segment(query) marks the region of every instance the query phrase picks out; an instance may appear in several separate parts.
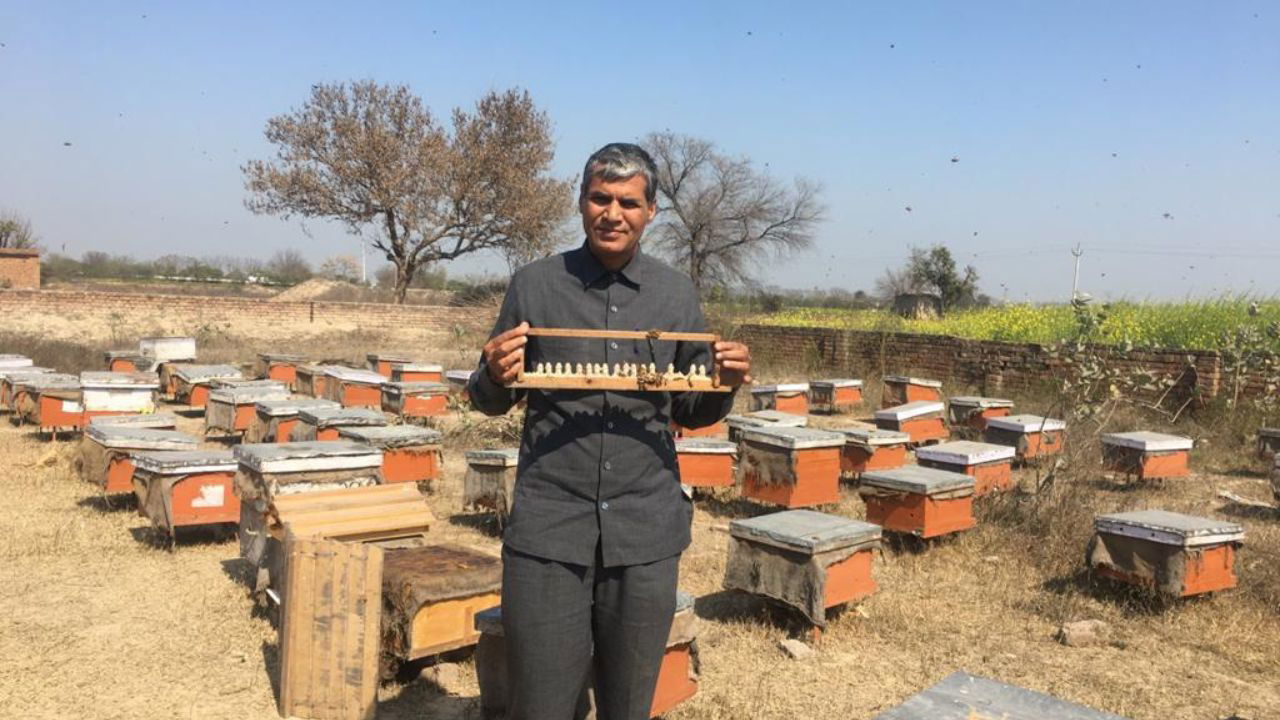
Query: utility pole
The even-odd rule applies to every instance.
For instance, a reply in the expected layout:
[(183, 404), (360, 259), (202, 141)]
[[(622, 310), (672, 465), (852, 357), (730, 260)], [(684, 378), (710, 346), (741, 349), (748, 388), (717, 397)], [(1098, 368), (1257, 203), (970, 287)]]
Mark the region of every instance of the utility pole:
[(1078, 242), (1076, 246), (1071, 252), (1075, 259), (1074, 264), (1074, 269), (1072, 291), (1072, 300), (1074, 301), (1078, 296), (1078, 284), (1080, 263), (1080, 259), (1083, 254), (1083, 249)]
[(367, 276), (366, 254), (365, 250), (366, 240), (362, 235), (360, 238), (361, 250), (361, 259), (362, 285), (368, 285)]

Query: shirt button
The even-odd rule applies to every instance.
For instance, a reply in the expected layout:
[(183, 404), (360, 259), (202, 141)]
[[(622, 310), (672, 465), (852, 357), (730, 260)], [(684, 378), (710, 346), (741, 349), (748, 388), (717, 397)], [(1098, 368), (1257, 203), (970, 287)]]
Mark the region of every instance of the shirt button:
[(609, 420), (606, 424), (607, 429), (611, 429), (610, 430), (614, 428), (614, 422)]
[(603, 466), (605, 470), (611, 470), (611, 462), (607, 461), (606, 461)]
[(610, 308), (610, 312), (617, 313), (619, 308), (615, 305), (611, 305)]
[(609, 504), (606, 500), (600, 504), (601, 509), (604, 510), (608, 510), (609, 508)]
[(610, 348), (613, 350), (617, 350), (618, 346), (617, 342), (611, 341), (610, 344)]

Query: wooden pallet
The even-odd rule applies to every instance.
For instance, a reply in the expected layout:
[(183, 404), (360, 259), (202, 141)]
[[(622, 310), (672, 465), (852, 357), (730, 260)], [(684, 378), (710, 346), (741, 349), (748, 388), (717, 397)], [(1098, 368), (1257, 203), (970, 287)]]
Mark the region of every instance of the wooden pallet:
[(434, 518), (420, 491), (414, 483), (397, 483), (274, 496), (270, 507), (268, 529), (271, 535), (278, 540), (283, 539), (286, 528), (295, 536), (361, 542), (422, 536), (427, 532)]

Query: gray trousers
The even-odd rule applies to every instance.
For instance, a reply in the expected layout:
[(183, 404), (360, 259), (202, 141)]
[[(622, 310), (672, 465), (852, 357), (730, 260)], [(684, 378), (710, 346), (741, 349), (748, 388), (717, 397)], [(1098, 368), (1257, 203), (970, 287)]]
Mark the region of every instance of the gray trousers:
[(591, 669), (594, 673), (597, 720), (647, 720), (675, 608), (679, 555), (643, 565), (602, 568), (598, 550), (594, 566), (568, 564), (525, 554), (503, 547), (502, 621), (507, 651), (509, 692), (507, 720), (574, 720)]

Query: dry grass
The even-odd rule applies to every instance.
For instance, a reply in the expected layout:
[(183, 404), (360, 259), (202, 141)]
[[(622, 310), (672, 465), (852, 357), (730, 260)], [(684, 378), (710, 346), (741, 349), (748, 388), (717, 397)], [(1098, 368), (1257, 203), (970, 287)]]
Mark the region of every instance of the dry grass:
[[(775, 645), (792, 630), (789, 619), (755, 598), (721, 590), (729, 520), (770, 509), (726, 497), (700, 499), (695, 515), (693, 544), (682, 561), (682, 587), (698, 596), (702, 680), (699, 694), (669, 716), (674, 720), (725, 718), (869, 717), (960, 668), (1138, 719), (1268, 717), (1280, 706), (1280, 517), (1243, 512), (1215, 498), (1219, 488), (1262, 499), (1269, 495), (1258, 466), (1229, 444), (1236, 422), (1203, 416), (1182, 421), (1211, 444), (1195, 456), (1196, 473), (1189, 480), (1130, 488), (1100, 474), (1094, 428), (1074, 435), (1068, 463), (1045, 488), (1036, 469), (1018, 471), (1021, 492), (981, 502), (979, 528), (923, 550), (887, 548), (875, 567), (880, 592), (833, 622), (816, 657), (806, 661), (787, 660)], [(29, 430), (0, 426), (0, 615), (8, 620), (0, 639), (0, 717), (276, 718), (273, 684), (279, 658), (274, 629), (235, 580), (236, 543), (209, 534), (187, 538), (172, 553), (160, 548), (136, 510), (105, 507), (96, 488), (70, 475), (71, 445), (37, 440)], [(1149, 506), (1232, 518), (1245, 524), (1249, 536), (1237, 562), (1241, 586), (1219, 596), (1166, 605), (1090, 582), (1079, 572), (1094, 513)], [(438, 519), (432, 536), (496, 553), (500, 542), (487, 515), (462, 512), (463, 450), (512, 443), (519, 421), (458, 413), (442, 423), (448, 439), (444, 479), (428, 499)], [(443, 688), (425, 679), (383, 687), (381, 717), (479, 718), (471, 661), (461, 658), (459, 680)], [(1115, 628), (1111, 645), (1069, 649), (1053, 639), (1062, 621), (1102, 618)], [(386, 338), (337, 336), (301, 348), (310, 354), (361, 359), (364, 350), (397, 347)], [(229, 338), (205, 338), (210, 360), (246, 360), (258, 349), (300, 350), (297, 343), (268, 348)], [(97, 368), (98, 351), (26, 342), (3, 350), (45, 352), (65, 370), (77, 359)], [(850, 488), (834, 512), (862, 518), (864, 507)], [(467, 339), (454, 350), (459, 365), (474, 362), (475, 339)], [(767, 366), (760, 371), (764, 382), (803, 376)], [(1050, 400), (1028, 398), (1019, 406), (1034, 411)], [(1113, 423), (1142, 423), (1144, 418), (1119, 414)], [(184, 429), (198, 433), (199, 419), (183, 419)], [(869, 383), (870, 404), (879, 390)]]

